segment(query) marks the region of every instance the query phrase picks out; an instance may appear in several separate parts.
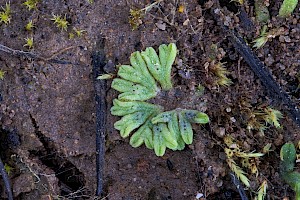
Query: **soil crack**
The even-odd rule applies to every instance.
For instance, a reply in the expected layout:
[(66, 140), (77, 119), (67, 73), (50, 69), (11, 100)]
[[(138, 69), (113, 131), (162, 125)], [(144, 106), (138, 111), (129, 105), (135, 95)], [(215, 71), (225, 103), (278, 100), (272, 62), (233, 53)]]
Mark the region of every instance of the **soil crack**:
[(51, 169), (55, 172), (55, 176), (58, 178), (61, 191), (61, 195), (68, 195), (78, 191), (82, 191), (81, 195), (85, 195), (84, 190), (80, 190), (85, 187), (84, 186), (85, 181), (83, 173), (78, 170), (74, 164), (73, 164), (61, 154), (57, 152), (52, 140), (44, 135), (40, 130), (37, 122), (30, 112), (29, 115), (35, 130), (35, 134), (43, 145), (44, 149), (36, 151), (30, 151), (30, 156), (36, 156), (43, 164)]

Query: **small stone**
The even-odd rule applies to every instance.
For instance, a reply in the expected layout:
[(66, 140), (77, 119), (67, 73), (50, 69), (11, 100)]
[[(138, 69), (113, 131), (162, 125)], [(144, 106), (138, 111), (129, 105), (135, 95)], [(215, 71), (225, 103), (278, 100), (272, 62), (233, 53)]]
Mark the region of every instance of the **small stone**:
[(80, 63), (81, 62), (86, 63), (87, 62), (86, 57), (82, 56), (79, 58)]
[(284, 36), (284, 41), (288, 43), (292, 41), (291, 40), (289, 36)]
[(197, 199), (199, 199), (203, 197), (204, 195), (201, 193), (197, 193), (196, 198)]
[(157, 28), (163, 31), (167, 30), (166, 29), (166, 24), (162, 21), (160, 20), (156, 23), (154, 24), (158, 27)]
[(221, 127), (217, 128), (217, 130), (215, 132), (218, 137), (223, 138), (225, 135), (225, 128), (224, 127)]
[(221, 180), (217, 182), (217, 187), (222, 187), (223, 185), (223, 181)]
[(251, 148), (251, 146), (245, 141), (244, 140), (243, 145), (244, 149), (246, 150), (250, 150)]
[(227, 157), (226, 153), (222, 152), (220, 152), (218, 156), (219, 158), (219, 159), (223, 160), (223, 161), (227, 159)]
[(279, 36), (279, 40), (280, 42), (284, 42), (284, 36), (280, 35), (282, 36)]
[(234, 123), (236, 122), (236, 119), (233, 117), (232, 118), (231, 116), (230, 121)]
[(183, 60), (181, 59), (177, 59), (177, 63), (176, 61), (177, 65), (177, 68), (181, 69), (183, 66)]
[(235, 143), (234, 143), (230, 145), (229, 148), (234, 149), (238, 149), (238, 145)]
[(187, 26), (189, 23), (189, 19), (188, 19), (183, 22), (183, 26)]
[(224, 26), (225, 24), (225, 26), (229, 26), (231, 22), (231, 18), (229, 16), (225, 16)]
[(273, 56), (269, 54), (267, 58), (266, 57), (265, 62), (267, 66), (271, 66), (275, 61), (273, 57), (271, 57)]
[(294, 25), (298, 24), (297, 19), (295, 18), (293, 18), (292, 24)]

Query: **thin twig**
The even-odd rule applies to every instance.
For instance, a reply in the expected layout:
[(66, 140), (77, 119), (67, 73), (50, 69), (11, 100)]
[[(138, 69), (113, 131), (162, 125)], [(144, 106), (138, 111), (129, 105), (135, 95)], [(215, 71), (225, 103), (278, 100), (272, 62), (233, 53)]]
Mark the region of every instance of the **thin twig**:
[(61, 54), (71, 49), (76, 48), (76, 46), (70, 46), (59, 50), (49, 57), (48, 58), (44, 58), (46, 62), (47, 61), (55, 60), (54, 57), (56, 57), (56, 56)]
[(0, 174), (2, 175), (2, 177), (6, 190), (6, 194), (7, 192), (8, 198), (9, 200), (13, 200), (12, 189), (11, 191), (11, 186), (8, 175), (7, 174), (5, 170), (4, 165), (1, 158), (0, 159), (0, 172), (1, 170)]
[(0, 51), (10, 54), (15, 56), (22, 57), (22, 56), (29, 59), (40, 60), (47, 62), (59, 64), (74, 64), (74, 63), (67, 61), (60, 60), (56, 59), (54, 59), (54, 57), (68, 50), (76, 47), (77, 46), (73, 46), (65, 48), (64, 48), (58, 51), (49, 57), (46, 57), (40, 56), (31, 52), (29, 52), (18, 50), (13, 49), (1, 44), (0, 45)]
[(96, 196), (100, 196), (103, 192), (103, 175), (104, 161), (105, 147), (106, 113), (106, 84), (105, 80), (96, 80), (97, 76), (104, 73), (103, 69), (105, 65), (104, 38), (98, 44), (99, 46), (92, 56), (92, 60), (94, 80), (95, 97), (96, 105), (96, 157), (97, 185)]

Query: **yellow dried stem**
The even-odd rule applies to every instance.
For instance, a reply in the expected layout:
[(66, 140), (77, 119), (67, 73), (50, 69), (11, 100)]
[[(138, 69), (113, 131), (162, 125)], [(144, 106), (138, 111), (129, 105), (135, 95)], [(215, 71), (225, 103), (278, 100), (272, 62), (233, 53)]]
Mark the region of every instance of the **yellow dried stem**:
[(258, 190), (257, 198), (255, 199), (259, 200), (263, 200), (266, 194), (267, 186), (268, 188), (267, 182), (265, 179), (260, 186)]
[(238, 166), (237, 165), (233, 159), (229, 158), (226, 160), (230, 168), (236, 175), (240, 181), (244, 183), (247, 187), (250, 187), (250, 183), (249, 180), (245, 174), (247, 174)]
[(251, 158), (252, 156), (252, 158), (259, 157), (263, 156), (265, 154), (261, 153), (249, 153), (238, 151), (236, 151), (235, 154), (237, 157), (247, 158)]

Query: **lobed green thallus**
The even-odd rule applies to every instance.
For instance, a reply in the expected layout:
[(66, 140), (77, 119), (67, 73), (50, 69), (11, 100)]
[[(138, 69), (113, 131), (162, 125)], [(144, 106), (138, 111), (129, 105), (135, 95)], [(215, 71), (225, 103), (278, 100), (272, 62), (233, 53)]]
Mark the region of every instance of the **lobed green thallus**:
[(176, 45), (172, 43), (168, 45), (163, 44), (159, 46), (159, 54), (151, 47), (145, 49), (145, 51), (132, 53), (130, 59), (130, 65), (120, 65), (118, 72), (118, 77), (113, 80), (111, 87), (120, 92), (117, 99), (113, 99), (113, 106), (111, 110), (112, 115), (121, 116), (123, 117), (113, 125), (115, 128), (120, 131), (120, 135), (124, 138), (129, 137), (131, 132), (130, 145), (134, 147), (139, 147), (144, 143), (147, 148), (154, 149), (156, 156), (163, 156), (167, 148), (174, 150), (183, 150), (186, 144), (191, 144), (193, 140), (193, 132), (191, 123), (195, 123), (204, 124), (209, 122), (209, 118), (206, 114), (196, 110), (190, 110), (178, 108), (174, 110), (164, 112), (164, 108), (162, 106), (149, 103), (146, 101), (157, 96), (160, 90), (169, 90), (173, 88), (171, 80), (171, 72), (172, 66), (176, 57), (177, 51)]
[(279, 12), (279, 16), (285, 18), (289, 17), (297, 6), (298, 2), (298, 0), (284, 0), (280, 8)]
[(300, 200), (300, 173), (292, 170), (294, 170), (294, 169), (296, 157), (296, 151), (295, 147), (293, 143), (287, 143), (283, 145), (280, 152), (281, 163), (280, 164), (281, 175), (284, 181), (290, 185), (292, 187), (296, 194), (296, 200)]

